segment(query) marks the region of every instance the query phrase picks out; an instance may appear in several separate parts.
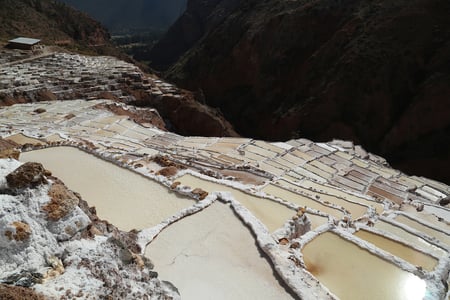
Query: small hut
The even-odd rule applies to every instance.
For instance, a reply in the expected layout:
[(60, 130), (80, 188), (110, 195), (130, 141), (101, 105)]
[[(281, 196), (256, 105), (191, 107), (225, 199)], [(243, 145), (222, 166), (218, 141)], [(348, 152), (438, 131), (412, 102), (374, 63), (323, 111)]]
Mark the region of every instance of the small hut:
[(34, 50), (36, 47), (42, 41), (38, 39), (36, 39), (23, 37), (19, 37), (8, 41), (8, 43), (7, 47), (10, 48), (15, 49), (30, 50)]

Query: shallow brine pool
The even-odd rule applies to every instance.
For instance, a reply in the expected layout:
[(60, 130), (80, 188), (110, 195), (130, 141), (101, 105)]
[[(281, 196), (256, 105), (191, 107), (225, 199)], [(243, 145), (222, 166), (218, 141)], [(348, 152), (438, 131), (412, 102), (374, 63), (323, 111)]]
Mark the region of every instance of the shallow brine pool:
[(196, 203), (192, 200), (186, 197), (179, 196), (160, 184), (145, 177), (72, 147), (56, 147), (22, 153), (20, 158), (23, 162), (32, 161), (41, 163), (57, 177), (61, 179), (69, 188), (81, 194), (82, 198), (88, 202), (90, 206), (95, 206), (99, 217), (107, 220), (122, 230), (141, 229), (151, 227), (157, 224), (183, 209)]

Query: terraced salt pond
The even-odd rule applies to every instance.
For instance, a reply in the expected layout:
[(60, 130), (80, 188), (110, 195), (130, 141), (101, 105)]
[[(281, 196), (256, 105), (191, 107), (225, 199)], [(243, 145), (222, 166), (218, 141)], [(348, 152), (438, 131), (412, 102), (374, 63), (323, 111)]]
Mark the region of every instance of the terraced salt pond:
[(309, 190), (310, 189), (322, 192), (327, 194), (336, 196), (358, 203), (365, 205), (374, 207), (377, 213), (380, 214), (382, 213), (384, 209), (382, 204), (360, 197), (354, 195), (332, 187), (323, 185), (313, 182), (309, 180), (304, 180), (300, 183), (302, 187)]
[[(22, 159), (42, 162), (92, 205), (97, 207), (98, 215), (125, 230), (133, 228), (142, 229), (138, 234), (141, 247), (149, 243), (146, 254), (154, 261), (163, 280), (171, 280), (180, 291), (183, 299), (286, 299), (291, 298), (275, 278), (274, 270), (257, 249), (261, 248), (276, 266), (276, 272), (301, 299), (329, 299), (328, 290), (344, 299), (450, 299), (448, 290), (450, 263), (450, 210), (440, 206), (438, 200), (450, 194), (450, 186), (421, 177), (409, 176), (387, 167), (383, 159), (359, 150), (353, 143), (337, 140), (326, 143), (315, 143), (302, 138), (280, 143), (269, 143), (252, 139), (185, 137), (153, 128), (142, 127), (127, 116), (116, 116), (105, 107), (119, 106), (133, 112), (135, 108), (104, 100), (25, 103), (0, 109), (0, 136), (23, 145), (61, 142), (66, 145), (83, 145), (131, 166), (142, 165), (148, 172), (160, 170), (160, 166), (149, 160), (156, 155), (167, 157), (168, 161), (185, 166), (189, 174), (175, 180), (193, 188), (230, 193), (241, 205), (232, 204), (236, 214), (227, 205), (209, 198), (195, 206), (207, 208), (170, 224), (154, 225), (177, 213), (197, 202), (178, 196), (156, 182), (72, 148), (50, 149), (23, 154)], [(47, 82), (56, 94), (66, 96), (60, 88), (81, 88), (65, 80), (62, 86), (59, 81), (61, 66), (69, 65), (77, 73), (75, 78), (86, 78), (81, 70), (101, 70), (93, 58), (59, 54), (44, 60), (37, 60), (23, 70), (22, 74), (54, 73), (56, 81)], [(279, 239), (289, 232), (276, 231), (303, 206), (309, 207), (305, 214), (312, 222), (312, 230), (295, 240), (290, 236)], [(103, 58), (101, 64), (108, 67), (107, 74), (131, 73), (134, 78), (138, 69)], [(205, 174), (219, 173), (225, 177), (233, 177), (233, 181), (220, 181), (194, 172)], [(114, 76), (103, 87), (116, 87), (111, 92), (115, 94), (119, 79)], [(150, 80), (152, 87), (149, 93), (161, 93), (156, 81)], [(144, 87), (144, 80), (138, 78), (132, 85)], [(91, 92), (89, 87), (82, 87), (80, 94)], [(10, 91), (17, 90), (12, 77)], [(239, 184), (246, 184), (251, 190), (240, 189)], [(241, 207), (246, 207), (259, 221)], [(323, 212), (312, 214), (314, 208)], [(348, 221), (353, 222), (338, 222), (332, 218)], [(251, 226), (252, 234), (245, 225)], [(36, 64), (41, 72), (36, 72)]]
[(450, 246), (450, 235), (438, 230), (432, 228), (409, 218), (403, 215), (398, 215), (395, 219), (395, 220), (412, 228), (419, 231), (423, 232), (431, 237), (435, 238), (436, 239), (449, 246)]
[(400, 243), (377, 234), (372, 233), (365, 230), (360, 230), (354, 235), (376, 246), (409, 262), (414, 265), (419, 266), (429, 271), (432, 271), (438, 263), (437, 259), (430, 256)]
[(5, 138), (7, 139), (22, 145), (27, 144), (42, 144), (45, 143), (40, 140), (33, 138), (28, 137), (22, 134), (16, 134)]
[(170, 281), (178, 288), (182, 299), (271, 299), (275, 300), (292, 299), (291, 295), (283, 288), (273, 275), (273, 271), (269, 263), (259, 252), (254, 239), (248, 228), (236, 217), (229, 206), (216, 201), (208, 208), (187, 218), (185, 218), (163, 230), (154, 241), (147, 246), (146, 254), (154, 263), (160, 277)]
[(311, 199), (302, 195), (295, 193), (283, 188), (270, 184), (261, 190), (270, 195), (277, 197), (286, 201), (292, 202), (300, 206), (306, 206), (326, 213), (340, 220), (343, 216), (343, 212), (339, 210), (329, 206), (327, 206), (317, 201)]
[(135, 173), (105, 161), (72, 147), (56, 147), (22, 153), (19, 159), (24, 162), (32, 161), (41, 163), (57, 177), (61, 179), (69, 188), (80, 193), (83, 199), (87, 201), (91, 206), (95, 206), (99, 217), (107, 220), (122, 230), (141, 229), (151, 227), (157, 224), (187, 207), (191, 206), (196, 203), (188, 198), (177, 195), (158, 183)]
[[(265, 224), (270, 232), (272, 232), (283, 226), (284, 223), (295, 215), (295, 211), (287, 207), (272, 201), (254, 196), (230, 187), (202, 179), (188, 174), (175, 179), (183, 185), (192, 187), (193, 188), (200, 188), (210, 193), (216, 191), (221, 191), (230, 192), (236, 200), (242, 204), (254, 214), (259, 219)], [(323, 218), (325, 223), (327, 221)]]
[(437, 257), (443, 257), (449, 254), (442, 249), (431, 244), (426, 241), (418, 236), (410, 233), (403, 229), (390, 223), (383, 221), (379, 221), (373, 226), (376, 228), (387, 232), (394, 235), (403, 240), (408, 242), (422, 250), (430, 253)]
[(303, 248), (304, 260), (308, 271), (321, 281), (330, 291), (342, 299), (374, 299), (393, 300), (401, 299), (416, 300), (423, 299), (426, 292), (426, 282), (415, 275), (402, 270), (396, 266), (380, 258), (361, 248), (355, 244), (346, 240), (331, 232), (325, 232), (314, 239)]

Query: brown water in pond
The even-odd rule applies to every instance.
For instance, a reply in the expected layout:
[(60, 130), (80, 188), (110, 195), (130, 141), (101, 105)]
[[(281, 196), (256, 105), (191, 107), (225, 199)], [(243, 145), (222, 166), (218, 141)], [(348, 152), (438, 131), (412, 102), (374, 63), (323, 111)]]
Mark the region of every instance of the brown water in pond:
[[(450, 219), (446, 216), (450, 216), (450, 211), (446, 211), (442, 209), (430, 206), (425, 206), (423, 211), (418, 212), (415, 206), (403, 204), (400, 210), (407, 213), (414, 218), (421, 219), (439, 228), (444, 231), (450, 232)], [(433, 213), (438, 213), (442, 211), (442, 216), (436, 215)]]
[(398, 215), (395, 219), (395, 220), (408, 226), (424, 233), (430, 236), (435, 238), (441, 242), (450, 246), (450, 235), (427, 226), (413, 220), (407, 217), (402, 215)]
[(317, 237), (305, 246), (302, 251), (307, 269), (310, 272), (335, 295), (342, 299), (353, 299), (358, 300), (362, 299), (387, 300), (407, 299), (410, 300), (421, 299), (425, 296), (426, 290), (426, 282), (413, 274), (409, 273), (361, 248), (357, 245), (342, 238), (335, 234), (330, 232), (326, 232)]
[(268, 194), (282, 199), (289, 202), (294, 203), (301, 206), (305, 206), (321, 211), (330, 215), (340, 220), (343, 216), (343, 212), (339, 210), (329, 207), (307, 197), (290, 191), (280, 187), (278, 187), (272, 184), (270, 184), (261, 190)]
[(360, 197), (353, 195), (333, 187), (323, 185), (308, 180), (304, 180), (301, 184), (304, 188), (310, 189), (314, 189), (332, 195), (338, 196), (351, 201), (365, 205), (371, 206), (375, 208), (377, 213), (380, 214), (382, 213), (384, 209), (382, 204)]
[(95, 206), (99, 217), (107, 220), (122, 230), (141, 229), (153, 226), (157, 224), (183, 209), (195, 204), (193, 200), (178, 195), (170, 191), (159, 183), (91, 155), (72, 147), (56, 147), (22, 153), (20, 159), (22, 161), (33, 161), (42, 163), (46, 169), (52, 171), (53, 175), (59, 178), (71, 189), (81, 194), (82, 198), (88, 202), (90, 206)]
[(333, 204), (343, 207), (349, 211), (354, 219), (361, 217), (368, 212), (368, 207), (364, 206), (360, 204), (344, 200), (344, 199), (324, 193), (319, 193), (290, 183), (284, 180), (279, 180), (278, 182), (281, 186), (286, 187), (292, 188), (297, 191), (307, 195), (311, 195), (312, 198), (320, 199), (322, 201), (326, 201)]
[(4, 139), (13, 141), (21, 145), (28, 144), (45, 144), (45, 142), (41, 140), (23, 135), (24, 134), (19, 133), (19, 134), (12, 135), (4, 138)]
[(374, 224), (375, 229), (383, 230), (397, 236), (401, 239), (408, 242), (422, 250), (432, 254), (437, 257), (443, 257), (444, 255), (448, 255), (448, 253), (442, 249), (435, 246), (429, 243), (423, 239), (411, 233), (410, 233), (399, 227), (380, 220)]
[(360, 230), (354, 234), (354, 235), (394, 255), (407, 261), (415, 266), (419, 266), (426, 270), (431, 271), (434, 269), (438, 262), (435, 258), (395, 241), (377, 234), (372, 233), (364, 230)]
[(198, 178), (189, 174), (187, 174), (175, 180), (186, 186), (189, 186), (193, 188), (200, 188), (211, 193), (215, 191), (223, 191), (230, 192), (237, 201), (238, 201), (248, 209), (263, 223), (267, 226), (269, 231), (271, 232), (283, 226), (284, 223), (295, 215), (295, 211), (275, 202), (248, 194), (233, 188)]

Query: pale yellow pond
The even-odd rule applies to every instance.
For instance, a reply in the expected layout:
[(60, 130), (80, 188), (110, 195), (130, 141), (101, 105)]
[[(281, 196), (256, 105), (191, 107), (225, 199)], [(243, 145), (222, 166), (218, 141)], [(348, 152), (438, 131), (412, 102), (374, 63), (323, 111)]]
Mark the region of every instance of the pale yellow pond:
[(262, 190), (264, 193), (275, 196), (288, 202), (294, 203), (301, 206), (304, 206), (318, 210), (328, 214), (340, 220), (343, 216), (343, 212), (339, 210), (332, 207), (327, 206), (318, 201), (316, 201), (305, 196), (301, 195), (280, 187), (276, 186), (272, 184), (270, 184), (265, 187)]
[(416, 266), (419, 266), (428, 271), (432, 271), (438, 262), (435, 258), (409, 247), (403, 244), (382, 236), (377, 234), (372, 233), (364, 230), (360, 230), (354, 235), (390, 253), (407, 261)]
[(230, 192), (237, 201), (238, 201), (248, 209), (259, 219), (266, 225), (270, 232), (282, 227), (287, 220), (295, 215), (295, 211), (275, 202), (265, 199), (256, 197), (233, 188), (198, 178), (189, 174), (187, 174), (175, 180), (178, 181), (183, 185), (192, 187), (193, 188), (200, 188), (208, 192), (221, 191)]
[(397, 236), (401, 239), (408, 242), (422, 250), (430, 253), (437, 257), (443, 257), (448, 254), (446, 251), (429, 243), (423, 239), (399, 227), (387, 222), (379, 220), (379, 221), (375, 223), (374, 227), (377, 229), (383, 230)]
[(402, 270), (396, 266), (346, 240), (331, 232), (327, 232), (318, 236), (303, 248), (304, 260), (308, 271), (312, 273), (315, 277), (333, 293), (341, 299), (390, 300), (406, 299), (411, 300), (421, 299), (425, 296), (426, 290), (426, 282), (415, 275)]
[(192, 300), (203, 299), (226, 300), (231, 299), (244, 300), (253, 299), (257, 300), (264, 299), (281, 300), (293, 298), (274, 277), (274, 272), (266, 258), (262, 256), (249, 229), (242, 223), (229, 206), (216, 201), (211, 206), (200, 212), (181, 220), (162, 231), (152, 243), (147, 246), (145, 255), (153, 261), (161, 279), (171, 281), (178, 289), (182, 299)]
[(91, 155), (72, 147), (56, 147), (22, 153), (19, 159), (24, 162), (32, 161), (41, 163), (57, 177), (61, 179), (69, 188), (81, 194), (82, 198), (88, 202), (90, 206), (95, 206), (99, 217), (107, 220), (122, 230), (141, 229), (153, 226), (157, 224), (183, 209), (195, 204), (193, 200), (178, 195), (170, 191), (159, 183)]
[(446, 244), (450, 247), (450, 234), (447, 234), (443, 232), (422, 224), (407, 217), (403, 215), (398, 215), (395, 219), (395, 220), (408, 226), (424, 233), (430, 236), (435, 238), (441, 242)]

